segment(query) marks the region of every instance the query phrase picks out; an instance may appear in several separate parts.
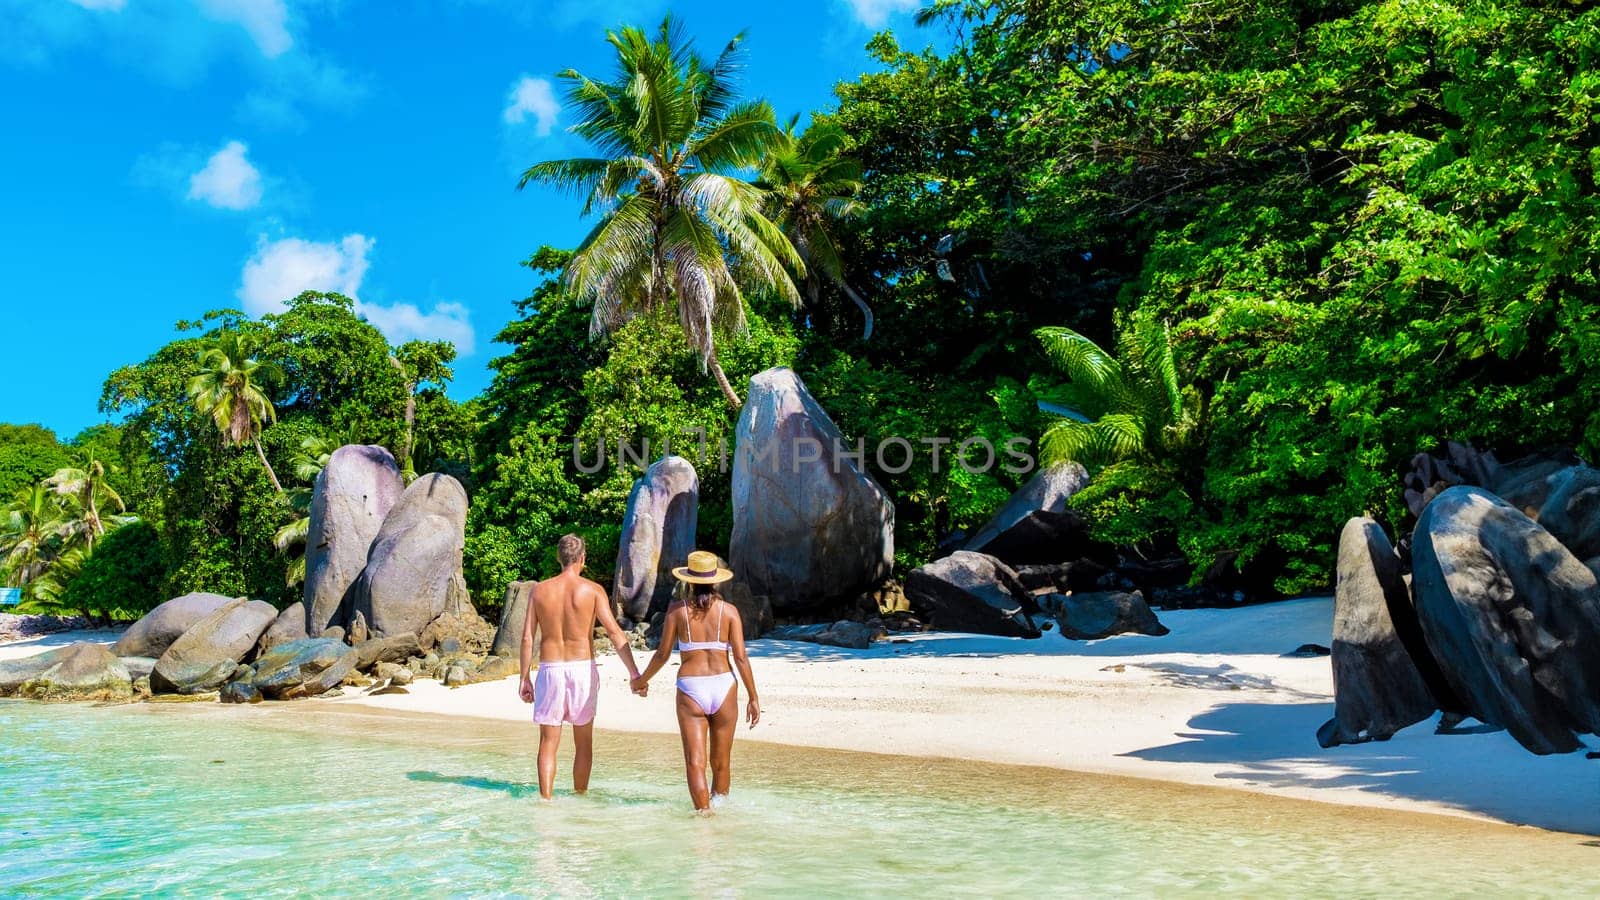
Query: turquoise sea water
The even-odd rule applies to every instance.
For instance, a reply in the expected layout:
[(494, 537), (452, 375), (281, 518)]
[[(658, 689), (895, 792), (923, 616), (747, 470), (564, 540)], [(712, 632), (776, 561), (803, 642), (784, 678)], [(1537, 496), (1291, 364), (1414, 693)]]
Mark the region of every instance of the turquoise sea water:
[(329, 711), (313, 702), (273, 708), (46, 706), (0, 701), (0, 893), (8, 895), (725, 896), (1215, 895), (1591, 895), (1600, 890), (1600, 841), (1567, 835), (1050, 771), (781, 748), (745, 742), (736, 747), (735, 796), (714, 818), (690, 813), (676, 739), (602, 734), (591, 796), (536, 800), (529, 726)]

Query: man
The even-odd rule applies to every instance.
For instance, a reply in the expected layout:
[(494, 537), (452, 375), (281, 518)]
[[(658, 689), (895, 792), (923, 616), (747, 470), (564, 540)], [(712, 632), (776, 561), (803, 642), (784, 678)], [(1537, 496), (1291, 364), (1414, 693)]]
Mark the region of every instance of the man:
[[(521, 644), (521, 699), (534, 704), (533, 720), (541, 727), (537, 767), (541, 799), (550, 801), (563, 722), (572, 724), (576, 746), (573, 776), (574, 791), (581, 795), (587, 790), (592, 764), (592, 732), (600, 679), (593, 653), (593, 631), (598, 620), (625, 664), (630, 682), (639, 674), (626, 637), (613, 616), (607, 595), (600, 585), (582, 576), (586, 548), (581, 538), (570, 533), (559, 540), (557, 550), (561, 573), (535, 585), (528, 603)], [(539, 664), (536, 682), (529, 680), (535, 634), (539, 635)]]

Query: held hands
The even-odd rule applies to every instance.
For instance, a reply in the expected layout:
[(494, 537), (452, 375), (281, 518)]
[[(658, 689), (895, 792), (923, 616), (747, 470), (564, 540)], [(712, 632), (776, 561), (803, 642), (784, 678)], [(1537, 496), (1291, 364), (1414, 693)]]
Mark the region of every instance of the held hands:
[(643, 697), (647, 696), (648, 690), (648, 681), (641, 675), (635, 675), (630, 682), (630, 687), (633, 693), (638, 696)]
[(532, 682), (528, 677), (524, 676), (521, 680), (519, 688), (519, 695), (523, 703), (532, 703), (534, 700), (534, 688)]
[(755, 727), (759, 722), (761, 714), (761, 709), (759, 700), (755, 698), (751, 698), (747, 704), (747, 720), (751, 728)]

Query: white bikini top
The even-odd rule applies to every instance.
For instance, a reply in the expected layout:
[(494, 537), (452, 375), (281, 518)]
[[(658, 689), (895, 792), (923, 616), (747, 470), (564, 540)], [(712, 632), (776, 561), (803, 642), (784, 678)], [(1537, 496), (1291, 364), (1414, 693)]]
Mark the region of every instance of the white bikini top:
[[(676, 649), (680, 654), (686, 651), (717, 651), (728, 652), (730, 648), (729, 642), (719, 640), (693, 642), (687, 603), (683, 607), (685, 622), (684, 635), (692, 639), (687, 641), (681, 640), (676, 642)], [(718, 605), (714, 635), (721, 636), (722, 606)]]

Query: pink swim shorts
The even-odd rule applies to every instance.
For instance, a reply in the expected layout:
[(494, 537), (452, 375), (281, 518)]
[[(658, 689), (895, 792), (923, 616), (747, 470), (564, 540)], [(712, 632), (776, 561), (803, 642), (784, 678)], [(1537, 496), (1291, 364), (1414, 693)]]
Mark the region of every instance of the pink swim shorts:
[(535, 677), (533, 720), (536, 724), (558, 726), (564, 723), (580, 726), (589, 724), (595, 715), (600, 682), (597, 664), (593, 659), (561, 662), (540, 663)]

